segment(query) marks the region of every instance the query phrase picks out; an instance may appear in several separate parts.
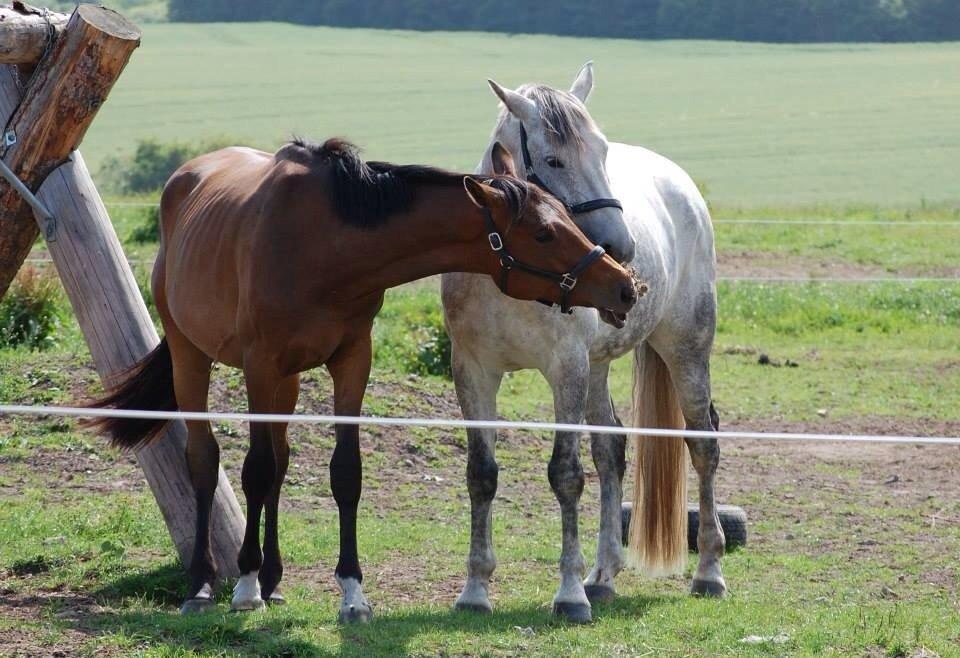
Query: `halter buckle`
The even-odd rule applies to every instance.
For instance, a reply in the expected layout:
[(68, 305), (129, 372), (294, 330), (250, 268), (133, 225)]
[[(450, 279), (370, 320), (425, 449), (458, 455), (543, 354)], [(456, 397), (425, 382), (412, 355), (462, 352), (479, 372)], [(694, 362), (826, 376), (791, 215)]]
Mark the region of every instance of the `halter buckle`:
[(559, 284), (561, 288), (569, 292), (573, 290), (577, 283), (577, 278), (572, 276), (568, 272), (562, 275), (561, 280)]
[(487, 237), (490, 245), (493, 251), (498, 252), (503, 250), (504, 244), (502, 238), (498, 232), (490, 232)]
[(500, 258), (500, 262), (502, 270), (511, 270), (515, 262), (514, 258), (508, 254), (503, 254)]

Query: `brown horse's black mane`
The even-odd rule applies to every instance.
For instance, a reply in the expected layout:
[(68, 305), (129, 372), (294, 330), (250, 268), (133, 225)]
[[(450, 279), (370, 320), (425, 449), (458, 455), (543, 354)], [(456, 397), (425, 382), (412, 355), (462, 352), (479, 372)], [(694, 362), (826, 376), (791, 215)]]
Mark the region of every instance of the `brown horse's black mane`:
[[(465, 174), (453, 172), (425, 165), (403, 165), (374, 161), (366, 162), (360, 157), (357, 147), (345, 140), (338, 138), (328, 139), (321, 145), (298, 138), (290, 142), (312, 161), (329, 164), (331, 189), (336, 212), (345, 223), (362, 228), (374, 228), (383, 224), (391, 215), (408, 211), (416, 198), (419, 189), (428, 186), (461, 185)], [(531, 187), (525, 182), (508, 176), (498, 176), (490, 178), (483, 178), (484, 182), (504, 193), (514, 216), (519, 218), (530, 194)]]

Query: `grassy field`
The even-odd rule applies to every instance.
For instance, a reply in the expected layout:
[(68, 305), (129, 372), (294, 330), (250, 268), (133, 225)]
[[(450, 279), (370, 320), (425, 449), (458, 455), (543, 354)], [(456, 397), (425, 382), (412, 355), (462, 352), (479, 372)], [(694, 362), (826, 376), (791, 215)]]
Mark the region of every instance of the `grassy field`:
[(496, 104), (484, 81), (490, 76), (509, 86), (536, 80), (566, 88), (584, 60), (596, 60), (597, 88), (590, 104), (593, 114), (611, 139), (646, 145), (676, 160), (709, 188), (711, 200), (727, 206), (824, 204), (916, 205), (960, 200), (954, 167), (960, 155), (960, 48), (959, 44), (810, 46), (695, 42), (653, 42), (458, 33), (420, 33), (301, 27), (277, 24), (171, 25), (145, 24), (143, 42), (84, 141), (83, 151), (94, 172), (107, 155), (131, 151), (136, 140), (148, 137), (193, 140), (223, 133), (268, 148), (296, 133), (318, 138), (344, 134), (364, 146), (371, 157), (472, 169), (482, 152), (496, 115)]

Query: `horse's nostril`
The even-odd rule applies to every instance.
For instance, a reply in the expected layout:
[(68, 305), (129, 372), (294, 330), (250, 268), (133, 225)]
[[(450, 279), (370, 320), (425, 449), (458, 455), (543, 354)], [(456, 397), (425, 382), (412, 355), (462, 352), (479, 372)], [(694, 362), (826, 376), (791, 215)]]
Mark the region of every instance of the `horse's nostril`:
[(635, 287), (632, 283), (622, 287), (621, 292), (621, 301), (627, 304), (634, 304), (637, 300), (637, 296)]

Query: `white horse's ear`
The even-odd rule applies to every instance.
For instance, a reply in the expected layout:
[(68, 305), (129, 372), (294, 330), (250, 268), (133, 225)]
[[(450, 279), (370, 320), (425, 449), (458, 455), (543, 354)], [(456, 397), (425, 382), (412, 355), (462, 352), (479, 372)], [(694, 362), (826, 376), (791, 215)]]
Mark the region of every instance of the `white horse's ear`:
[(491, 152), (491, 159), (494, 172), (498, 175), (505, 175), (517, 177), (516, 165), (511, 153), (499, 141), (495, 142)]
[(537, 116), (537, 111), (535, 103), (521, 94), (514, 91), (502, 87), (493, 80), (488, 79), (488, 83), (493, 91), (504, 104), (507, 108), (509, 112), (519, 119), (526, 121), (535, 119)]
[(593, 88), (593, 61), (588, 61), (581, 69), (577, 77), (570, 88), (570, 93), (576, 97), (585, 104)]

